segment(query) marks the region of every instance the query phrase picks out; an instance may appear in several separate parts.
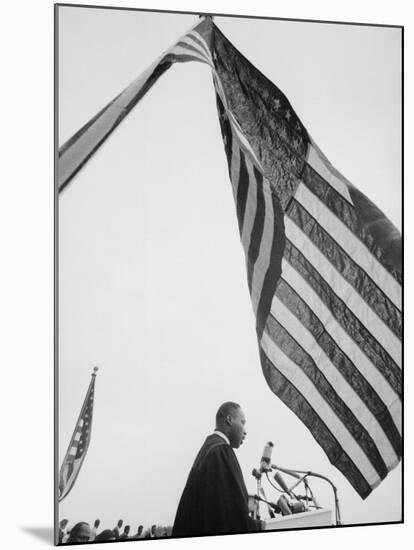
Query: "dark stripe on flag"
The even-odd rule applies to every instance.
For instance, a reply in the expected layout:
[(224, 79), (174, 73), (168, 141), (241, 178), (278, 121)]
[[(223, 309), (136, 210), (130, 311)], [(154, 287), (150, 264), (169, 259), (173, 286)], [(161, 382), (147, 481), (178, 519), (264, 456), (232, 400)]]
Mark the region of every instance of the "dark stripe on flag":
[(211, 56), (205, 53), (205, 50), (201, 51), (196, 47), (186, 42), (181, 42), (181, 41), (176, 44), (176, 45), (189, 50), (188, 54), (195, 53), (202, 57), (205, 57), (207, 62), (209, 61)]
[(295, 200), (292, 200), (289, 207), (287, 214), (312, 242), (325, 256), (342, 277), (352, 286), (383, 322), (401, 340), (402, 322), (401, 313), (389, 299), (362, 268), (352, 260), (342, 247), (326, 232), (303, 206)]
[(313, 359), (281, 324), (271, 315), (267, 322), (266, 329), (274, 343), (280, 348), (282, 352), (296, 364), (298, 369), (303, 371), (312, 383), (316, 390), (321, 396), (361, 448), (377, 472), (381, 479), (385, 478), (388, 472), (386, 465), (375, 443), (367, 431), (352, 411), (347, 405), (338, 395), (324, 375), (318, 368)]
[(216, 101), (218, 109), (220, 126), (226, 154), (228, 165), (230, 180), (231, 182), (232, 157), (233, 135), (230, 123), (222, 102), (218, 94), (216, 92)]
[(285, 404), (307, 427), (316, 441), (323, 449), (332, 465), (333, 465), (341, 471), (361, 497), (364, 499), (371, 493), (372, 489), (352, 460), (343, 449), (325, 423), (315, 411), (309, 403), (297, 389), (277, 368), (269, 359), (259, 346), (261, 363), (264, 376), (270, 388)]
[(258, 257), (262, 239), (265, 217), (265, 204), (263, 186), (263, 176), (254, 165), (253, 170), (255, 181), (251, 182), (250, 185), (255, 185), (257, 195), (256, 212), (250, 238), (249, 248), (247, 252), (247, 273), (249, 290), (251, 293), (251, 288), (254, 265)]
[(247, 197), (248, 193), (249, 183), (249, 175), (247, 170), (245, 156), (244, 152), (240, 149), (240, 162), (239, 181), (237, 191), (237, 215), (239, 226), (240, 236), (242, 233)]
[(354, 364), (325, 329), (324, 325), (312, 310), (287, 282), (281, 279), (276, 290), (276, 295), (280, 300), (312, 335), (320, 347), (325, 353), (331, 362), (379, 422), (398, 457), (401, 457), (402, 448), (401, 437), (389, 411), (386, 406), (373, 388)]
[(274, 221), (273, 239), (270, 256), (271, 260), (265, 276), (261, 294), (257, 310), (257, 317), (256, 328), (259, 341), (262, 335), (270, 311), (273, 298), (282, 270), (282, 261), (286, 242), (283, 210), (278, 198), (270, 186)]
[(347, 227), (368, 249), (381, 264), (394, 278), (398, 283), (402, 284), (402, 278), (401, 273), (391, 268), (384, 259), (384, 253), (376, 244), (374, 239), (361, 218), (359, 218), (355, 208), (339, 193), (332, 187), (310, 166), (306, 164), (302, 177), (304, 183)]
[(303, 278), (311, 287), (316, 293), (325, 305), (331, 312), (333, 317), (349, 335), (355, 342), (356, 345), (362, 350), (379, 372), (387, 381), (393, 390), (400, 396), (402, 385), (401, 370), (384, 348), (372, 335), (368, 330), (347, 307), (345, 303), (334, 293), (329, 285), (312, 265), (290, 241), (286, 239), (286, 245), (284, 253), (284, 257), (290, 264)]
[(211, 53), (208, 49), (206, 45), (203, 41), (193, 34), (190, 35), (192, 36), (190, 36), (193, 41), (197, 43), (204, 52), (207, 57), (209, 58), (211, 57)]

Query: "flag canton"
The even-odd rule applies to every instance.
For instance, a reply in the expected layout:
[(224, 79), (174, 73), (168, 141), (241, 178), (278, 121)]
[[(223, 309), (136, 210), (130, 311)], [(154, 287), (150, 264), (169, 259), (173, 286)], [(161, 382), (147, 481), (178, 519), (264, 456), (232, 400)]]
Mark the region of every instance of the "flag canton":
[(284, 210), (296, 190), (303, 170), (310, 141), (306, 130), (287, 99), (283, 93), (245, 58), (241, 53), (237, 51), (222, 33), (215, 26), (215, 50), (213, 56), (215, 67), (231, 110), (255, 153), (261, 160), (264, 173), (273, 186)]

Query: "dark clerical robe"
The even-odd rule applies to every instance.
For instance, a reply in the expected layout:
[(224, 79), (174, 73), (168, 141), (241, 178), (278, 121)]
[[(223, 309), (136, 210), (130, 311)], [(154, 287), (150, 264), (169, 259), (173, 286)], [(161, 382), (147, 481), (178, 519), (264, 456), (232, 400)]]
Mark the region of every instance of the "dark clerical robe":
[(191, 470), (178, 507), (171, 536), (189, 536), (234, 533), (241, 533), (260, 530), (260, 522), (251, 518), (248, 512), (248, 496), (239, 464), (235, 454), (231, 446), (225, 442), (223, 438), (215, 433), (207, 437), (196, 458)]

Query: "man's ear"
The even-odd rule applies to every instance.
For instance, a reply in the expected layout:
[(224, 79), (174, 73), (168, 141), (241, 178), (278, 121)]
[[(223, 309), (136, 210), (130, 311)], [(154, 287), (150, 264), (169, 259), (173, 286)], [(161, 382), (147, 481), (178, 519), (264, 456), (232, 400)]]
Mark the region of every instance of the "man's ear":
[(227, 425), (231, 426), (232, 424), (232, 418), (229, 414), (226, 418), (226, 421)]

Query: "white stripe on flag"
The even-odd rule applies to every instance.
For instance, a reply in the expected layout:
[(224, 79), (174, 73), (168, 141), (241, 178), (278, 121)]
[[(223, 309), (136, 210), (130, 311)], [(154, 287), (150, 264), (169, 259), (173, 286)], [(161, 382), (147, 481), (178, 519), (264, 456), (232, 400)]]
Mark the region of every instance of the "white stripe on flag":
[(367, 457), (345, 426), (332, 411), (330, 407), (315, 388), (309, 379), (296, 364), (287, 357), (275, 344), (265, 329), (261, 341), (261, 347), (268, 358), (276, 367), (290, 382), (308, 402), (314, 410), (323, 421), (353, 462), (371, 487), (374, 488), (379, 484), (381, 480), (376, 471)]
[(248, 176), (248, 192), (246, 202), (241, 238), (244, 249), (246, 253), (246, 261), (247, 259), (247, 255), (251, 238), (251, 233), (253, 228), (257, 206), (257, 192), (258, 194), (257, 184), (253, 169), (253, 166), (248, 158), (246, 156), (246, 164)]
[(401, 343), (395, 335), (371, 309), (350, 284), (346, 281), (312, 242), (288, 216), (285, 216), (285, 226), (286, 236), (307, 259), (323, 277), (336, 294), (342, 299), (347, 306), (357, 317), (362, 323), (380, 343), (387, 343), (387, 350), (396, 363), (401, 367)]
[(233, 192), (234, 200), (237, 205), (237, 194), (239, 181), (240, 171), (240, 149), (238, 141), (236, 137), (232, 131), (232, 148), (231, 171), (231, 180)]
[(340, 219), (336, 217), (330, 209), (302, 183), (300, 183), (294, 197), (330, 235), (345, 251), (369, 276), (373, 280), (395, 305), (399, 309), (401, 309), (401, 286), (378, 261), (369, 250), (346, 226)]
[(192, 47), (196, 49), (201, 56), (213, 67), (213, 64), (211, 54), (206, 52), (203, 47), (198, 44), (191, 34), (186, 36), (182, 39), (182, 42), (187, 44)]
[(200, 41), (203, 45), (205, 50), (205, 54), (209, 56), (211, 60), (211, 52), (209, 47), (203, 36), (196, 31), (192, 31), (187, 34), (188, 37), (195, 38)]
[(398, 395), (376, 367), (372, 363), (355, 342), (338, 323), (332, 315), (331, 311), (327, 308), (313, 289), (287, 261), (283, 258), (282, 263), (282, 277), (294, 290), (303, 300), (319, 319), (330, 336), (336, 342), (338, 346), (356, 367), (378, 395), (389, 410), (394, 422), (400, 433), (402, 433), (401, 424), (401, 419), (402, 413), (401, 406), (401, 402)]
[(347, 185), (335, 174), (336, 170), (334, 170), (316, 145), (311, 141), (308, 152), (308, 155), (306, 160), (309, 165), (327, 182), (351, 204), (353, 204)]
[(212, 65), (210, 61), (203, 55), (191, 49), (188, 49), (183, 46), (179, 45), (177, 45), (173, 47), (169, 53), (179, 56), (180, 55), (184, 55), (189, 56), (194, 58), (194, 60), (199, 60), (199, 61), (207, 64)]
[[(394, 468), (399, 460), (382, 427), (372, 413), (331, 361), (319, 345), (316, 339), (279, 299), (274, 295), (271, 311), (274, 317), (298, 343), (301, 348), (312, 358), (318, 368), (323, 374), (337, 394), (353, 413), (358, 421), (362, 424), (377, 446), (388, 469)], [(336, 414), (333, 410), (331, 414)]]
[(265, 276), (269, 267), (271, 259), (271, 253), (274, 235), (274, 216), (272, 194), (268, 180), (263, 177), (263, 190), (265, 206), (265, 215), (263, 233), (260, 244), (259, 254), (254, 265), (251, 288), (251, 294), (254, 312), (257, 316), (258, 303), (259, 304)]

